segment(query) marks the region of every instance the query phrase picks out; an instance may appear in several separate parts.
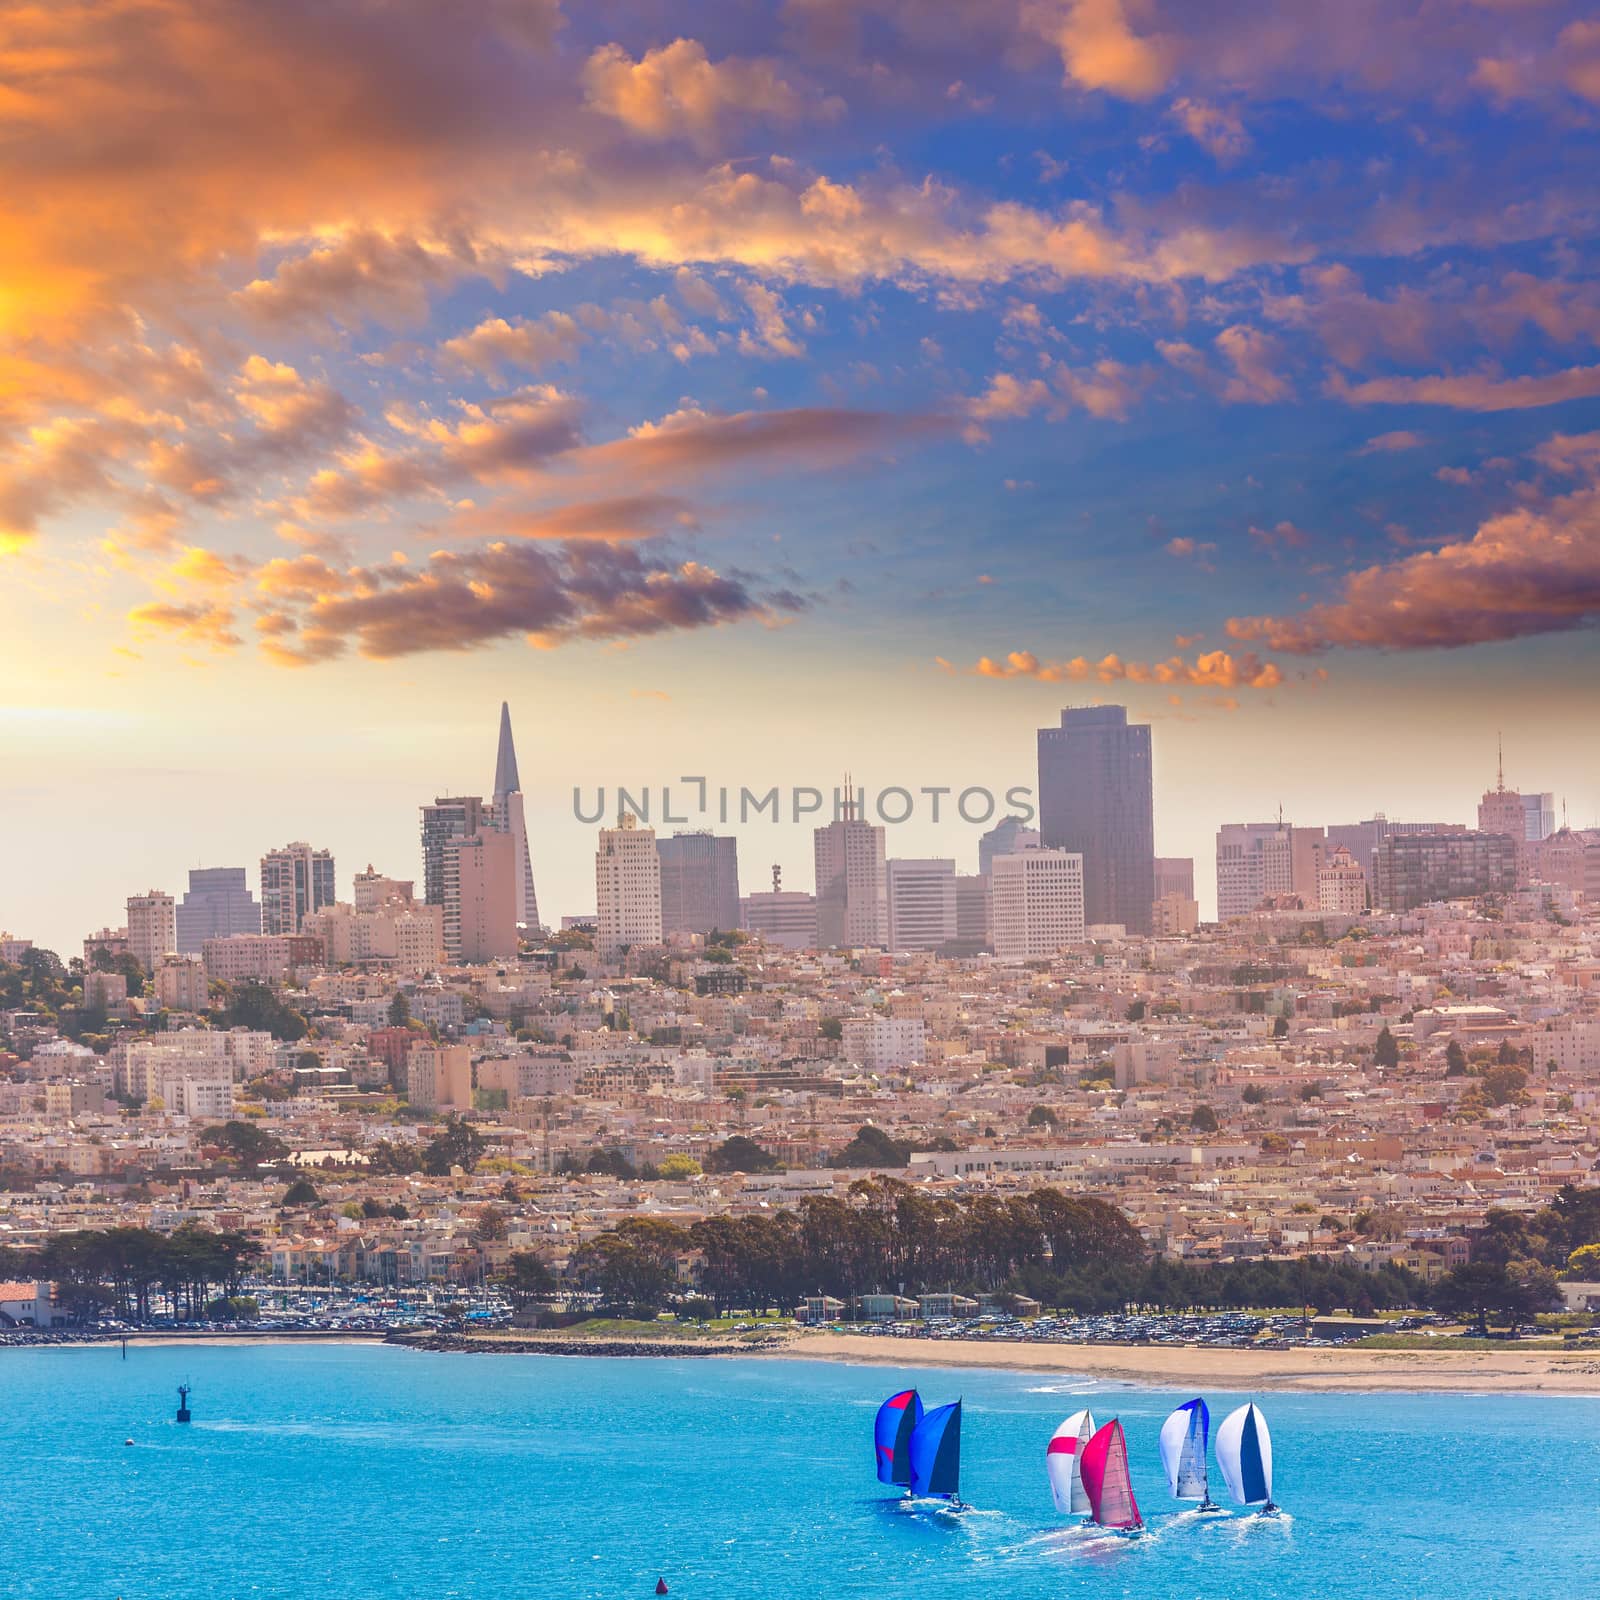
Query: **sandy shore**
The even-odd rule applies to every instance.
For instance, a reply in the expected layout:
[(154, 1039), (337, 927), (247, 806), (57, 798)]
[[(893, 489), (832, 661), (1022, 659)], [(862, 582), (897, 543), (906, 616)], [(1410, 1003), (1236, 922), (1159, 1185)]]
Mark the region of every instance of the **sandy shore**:
[(895, 1339), (821, 1333), (799, 1335), (771, 1355), (788, 1358), (848, 1361), (908, 1368), (968, 1366), (1091, 1377), (1175, 1388), (1251, 1390), (1440, 1391), (1543, 1392), (1600, 1395), (1600, 1359), (1593, 1353), (1494, 1351), (1394, 1351), (1339, 1349), (1263, 1350), (1057, 1344), (1013, 1344), (1000, 1341)]

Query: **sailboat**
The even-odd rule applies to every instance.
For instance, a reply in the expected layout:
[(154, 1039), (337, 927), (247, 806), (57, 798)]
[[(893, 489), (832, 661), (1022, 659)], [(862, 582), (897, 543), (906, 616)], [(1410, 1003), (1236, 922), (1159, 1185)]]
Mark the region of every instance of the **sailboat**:
[(875, 1455), (878, 1480), (882, 1483), (909, 1487), (911, 1480), (909, 1445), (913, 1431), (924, 1415), (923, 1404), (917, 1391), (910, 1389), (891, 1396), (879, 1407), (875, 1422)]
[(1272, 1499), (1272, 1449), (1270, 1435), (1263, 1415), (1252, 1402), (1228, 1414), (1219, 1427), (1216, 1440), (1216, 1454), (1221, 1472), (1233, 1499), (1240, 1505), (1261, 1504), (1264, 1513), (1271, 1514), (1278, 1510)]
[(1091, 1411), (1084, 1409), (1074, 1413), (1064, 1420), (1051, 1438), (1047, 1447), (1046, 1466), (1053, 1501), (1057, 1511), (1065, 1515), (1085, 1514), (1091, 1509), (1081, 1476), (1081, 1452), (1097, 1428)]
[(910, 1488), (912, 1496), (945, 1498), (960, 1507), (959, 1484), (961, 1406), (959, 1400), (926, 1413), (912, 1432), (909, 1443)]
[(1143, 1520), (1132, 1491), (1124, 1432), (1118, 1419), (1114, 1418), (1091, 1436), (1082, 1449), (1080, 1470), (1083, 1484), (1089, 1501), (1091, 1521), (1103, 1527), (1133, 1532), (1143, 1529)]
[(1159, 1438), (1161, 1458), (1174, 1498), (1180, 1500), (1199, 1500), (1198, 1510), (1204, 1512), (1221, 1510), (1209, 1495), (1207, 1456), (1209, 1429), (1209, 1412), (1204, 1400), (1197, 1397), (1174, 1410), (1163, 1424)]

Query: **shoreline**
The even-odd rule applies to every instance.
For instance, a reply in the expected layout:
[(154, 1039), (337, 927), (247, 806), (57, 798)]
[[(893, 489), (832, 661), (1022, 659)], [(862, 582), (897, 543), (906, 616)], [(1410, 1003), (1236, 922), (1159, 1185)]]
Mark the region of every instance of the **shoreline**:
[(848, 1334), (801, 1334), (765, 1354), (781, 1359), (808, 1359), (901, 1367), (971, 1367), (1102, 1379), (1154, 1387), (1317, 1392), (1486, 1392), (1600, 1395), (1600, 1357), (1593, 1353), (1491, 1351), (1359, 1350), (1339, 1347), (1280, 1350), (955, 1340), (890, 1339)]

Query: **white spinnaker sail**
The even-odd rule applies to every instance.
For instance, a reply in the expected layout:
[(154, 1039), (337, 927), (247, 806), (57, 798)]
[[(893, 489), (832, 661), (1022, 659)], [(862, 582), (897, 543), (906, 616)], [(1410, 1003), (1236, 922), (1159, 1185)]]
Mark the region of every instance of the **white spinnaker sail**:
[(1206, 1449), (1208, 1418), (1203, 1400), (1196, 1400), (1176, 1409), (1164, 1422), (1159, 1437), (1161, 1459), (1174, 1498), (1181, 1500), (1208, 1500)]
[(1217, 1430), (1216, 1452), (1220, 1470), (1234, 1501), (1242, 1505), (1268, 1503), (1272, 1501), (1272, 1446), (1265, 1419), (1253, 1404), (1247, 1404), (1230, 1413)]
[(1081, 1479), (1080, 1464), (1082, 1447), (1095, 1431), (1095, 1423), (1091, 1412), (1086, 1409), (1075, 1412), (1065, 1419), (1052, 1437), (1047, 1450), (1047, 1472), (1054, 1504), (1058, 1512), (1066, 1515), (1087, 1514), (1091, 1507)]

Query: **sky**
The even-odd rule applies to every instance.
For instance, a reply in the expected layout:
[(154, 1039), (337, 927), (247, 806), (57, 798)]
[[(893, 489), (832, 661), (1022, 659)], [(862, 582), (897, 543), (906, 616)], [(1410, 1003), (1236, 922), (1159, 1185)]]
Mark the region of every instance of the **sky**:
[[(1309, 825), (1371, 816), (1470, 821), (1504, 735), (1507, 784), (1556, 793), (1574, 825), (1600, 821), (1600, 285), (1595, 281), (1600, 22), (1564, 0), (786, 0), (270, 0), (0, 1), (0, 925), (71, 954), (133, 894), (298, 838), (334, 849), (339, 869), (418, 873), (417, 807), (437, 793), (488, 791), (500, 700), (512, 703), (545, 919), (593, 907), (593, 828), (575, 819), (573, 789), (747, 786), (1031, 786), (1035, 732), (1068, 705), (1115, 701), (1155, 729), (1157, 850), (1196, 857), (1204, 909), (1216, 826), (1278, 815)], [(810, 818), (740, 828), (744, 885), (810, 888)], [(974, 859), (980, 829), (922, 801), (888, 851)]]

